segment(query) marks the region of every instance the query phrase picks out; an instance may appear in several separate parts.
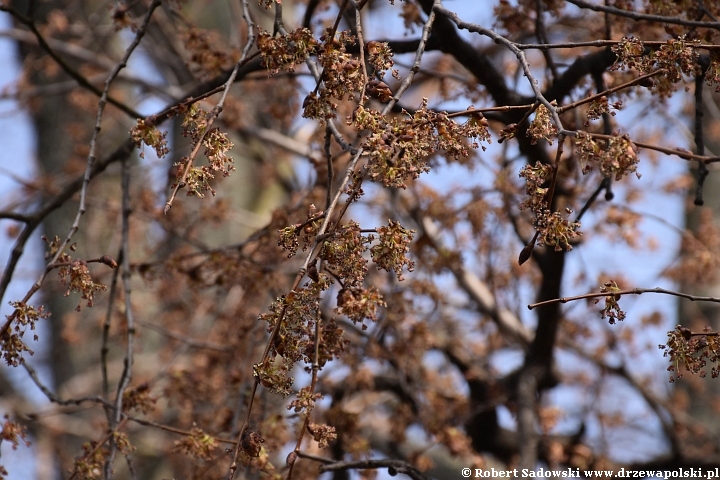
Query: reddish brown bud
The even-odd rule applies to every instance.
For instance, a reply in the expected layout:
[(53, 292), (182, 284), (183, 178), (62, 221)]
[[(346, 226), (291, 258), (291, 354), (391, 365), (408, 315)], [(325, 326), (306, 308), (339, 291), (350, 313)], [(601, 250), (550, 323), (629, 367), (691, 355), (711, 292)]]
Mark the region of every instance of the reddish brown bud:
[(648, 88), (652, 88), (654, 85), (654, 81), (651, 79), (653, 78), (645, 78), (638, 81), (638, 85)]
[(310, 279), (311, 278), (316, 283), (320, 281), (320, 279), (318, 271), (316, 266), (313, 262), (309, 267), (307, 272)]
[(258, 432), (246, 430), (243, 434), (241, 438), (241, 445), (242, 451), (246, 454), (251, 457), (259, 457), (261, 445), (265, 441)]
[(692, 334), (691, 330), (685, 327), (680, 327), (679, 330), (681, 334), (686, 341), (688, 341), (691, 339), (692, 335)]
[(100, 262), (114, 269), (118, 267), (117, 263), (113, 258), (108, 255), (104, 255), (100, 258)]
[(360, 63), (356, 60), (352, 59), (353, 60), (349, 60), (342, 65), (342, 68), (347, 71), (350, 71), (358, 69), (360, 67)]
[(373, 55), (378, 53), (379, 45), (380, 47), (379, 42), (373, 40), (366, 43), (365, 47), (368, 53), (372, 54)]
[(526, 245), (521, 251), (520, 256), (519, 254), (518, 264), (521, 265), (525, 263), (531, 256), (532, 252), (534, 248), (534, 244), (529, 244), (531, 245)]
[(315, 99), (315, 97), (314, 93), (310, 93), (310, 94), (306, 96), (304, 100), (302, 105), (303, 109), (307, 108)]

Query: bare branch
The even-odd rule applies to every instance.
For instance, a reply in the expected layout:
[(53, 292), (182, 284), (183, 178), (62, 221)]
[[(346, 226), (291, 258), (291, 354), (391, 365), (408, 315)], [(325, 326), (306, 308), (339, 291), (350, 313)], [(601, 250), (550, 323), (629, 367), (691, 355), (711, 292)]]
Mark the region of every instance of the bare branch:
[(614, 7), (593, 3), (583, 0), (566, 0), (570, 3), (584, 9), (607, 13), (631, 19), (637, 21), (642, 21), (642, 20), (667, 24), (678, 25), (689, 27), (699, 27), (720, 30), (720, 22), (707, 22), (681, 19), (681, 18), (640, 13), (624, 10)]
[(373, 469), (387, 468), (392, 476), (398, 473), (404, 474), (415, 480), (427, 480), (429, 479), (413, 466), (406, 462), (399, 460), (365, 460), (337, 462), (326, 458), (301, 452), (297, 452), (299, 457), (319, 462), (321, 464), (319, 468), (320, 472)]

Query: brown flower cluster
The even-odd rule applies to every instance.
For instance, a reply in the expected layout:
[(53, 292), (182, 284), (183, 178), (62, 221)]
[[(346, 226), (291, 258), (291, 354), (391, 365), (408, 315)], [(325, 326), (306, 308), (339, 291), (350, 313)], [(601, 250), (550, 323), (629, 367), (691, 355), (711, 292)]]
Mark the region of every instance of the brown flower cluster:
[[(618, 321), (623, 321), (627, 315), (621, 308), (618, 302), (621, 296), (616, 294), (620, 289), (614, 281), (610, 280), (603, 284), (600, 290), (601, 293), (608, 293), (608, 295), (604, 297), (605, 305), (600, 311), (602, 318), (608, 318), (609, 324), (614, 324)], [(599, 298), (595, 300), (595, 304), (599, 303), (600, 299)]]
[(196, 27), (191, 27), (181, 35), (185, 48), (190, 54), (190, 65), (193, 69), (195, 74), (202, 79), (211, 78), (230, 68), (237, 61), (236, 54), (229, 50), (221, 41), (217, 32), (207, 30)]
[(213, 452), (217, 447), (217, 443), (214, 437), (208, 434), (198, 427), (193, 427), (190, 434), (175, 442), (174, 451), (205, 460), (211, 460), (213, 457)]
[[(379, 235), (379, 242), (370, 249), (373, 260), (379, 268), (389, 271), (394, 271), (399, 281), (404, 279), (402, 273), (403, 267), (407, 267), (408, 271), (414, 271), (414, 262), (408, 259), (406, 255), (409, 251), (409, 245), (413, 238), (415, 231), (406, 229), (398, 221), (388, 220), (388, 226), (380, 227), (376, 229)], [(371, 236), (369, 240), (374, 240)]]
[(407, 180), (415, 179), (422, 173), (429, 171), (428, 159), (440, 151), (452, 159), (463, 159), (469, 156), (469, 147), (476, 148), (480, 146), (479, 141), (491, 142), (487, 120), (479, 114), (471, 116), (465, 124), (456, 123), (445, 114), (427, 109), (427, 99), (424, 99), (419, 109), (412, 115), (406, 112), (402, 118), (385, 119), (379, 112), (359, 106), (355, 111), (351, 123), (360, 131), (366, 130), (371, 131), (363, 147), (364, 153), (368, 155), (369, 160), (366, 168), (371, 179), (381, 181), (385, 187), (405, 188)]
[[(177, 178), (172, 187), (179, 185), (188, 189), (187, 195), (205, 198), (205, 192), (209, 192), (214, 196), (216, 192), (209, 182), (215, 178), (215, 173), (219, 172), (225, 177), (229, 176), (235, 169), (232, 158), (226, 154), (235, 146), (229, 140), (226, 133), (221, 132), (217, 127), (207, 131), (210, 124), (211, 113), (207, 112), (194, 103), (179, 110), (184, 112), (184, 118), (182, 124), (184, 136), (191, 138), (193, 149), (197, 148), (199, 142), (205, 148), (204, 153), (210, 165), (197, 166), (193, 165), (187, 168), (187, 164), (193, 160), (189, 157), (184, 157), (173, 165), (177, 168)], [(182, 179), (185, 174), (184, 182)]]
[(669, 358), (670, 364), (668, 371), (675, 372), (670, 378), (671, 383), (677, 378), (682, 378), (683, 374), (681, 367), (690, 373), (705, 377), (707, 373), (705, 368), (709, 362), (713, 365), (711, 369), (711, 378), (717, 378), (720, 374), (720, 339), (718, 334), (709, 327), (705, 327), (702, 333), (693, 333), (687, 328), (678, 325), (675, 330), (668, 332), (668, 342), (658, 347), (664, 350), (664, 356)]
[(620, 109), (622, 105), (622, 102), (616, 102), (611, 105), (608, 101), (608, 97), (603, 95), (599, 98), (592, 101), (586, 114), (587, 120), (583, 126), (588, 127), (591, 121), (600, 119), (604, 114), (608, 114), (612, 116), (616, 116), (616, 112), (610, 110), (612, 109)]
[(283, 35), (272, 36), (269, 32), (259, 28), (257, 44), (266, 67), (272, 76), (282, 70), (292, 72), (296, 66), (303, 63), (310, 55), (314, 55), (319, 44), (309, 29), (303, 28), (299, 28)]
[[(94, 301), (94, 296), (97, 291), (104, 291), (108, 288), (104, 285), (95, 283), (91, 276), (86, 262), (82, 260), (74, 260), (67, 266), (60, 267), (58, 273), (61, 283), (67, 286), (67, 290), (64, 296), (68, 296), (72, 293), (80, 293), (82, 299), (87, 301), (87, 306), (92, 308)], [(80, 302), (76, 307), (76, 311), (80, 311), (81, 307)]]
[(669, 97), (675, 90), (676, 84), (682, 80), (684, 75), (695, 75), (698, 52), (699, 41), (695, 40), (690, 42), (683, 36), (676, 39), (669, 39), (666, 44), (655, 50), (646, 49), (642, 42), (635, 38), (625, 38), (611, 49), (619, 57), (613, 69), (619, 70), (624, 69), (634, 69), (643, 75), (659, 70), (663, 72), (660, 76), (656, 76), (652, 86), (652, 92), (658, 94), (660, 98)]
[[(10, 304), (14, 309), (13, 317), (14, 325), (12, 328), (15, 333), (8, 332), (2, 336), (1, 345), (4, 360), (8, 366), (18, 366), (22, 358), (23, 351), (33, 355), (33, 351), (22, 340), (28, 328), (32, 331), (36, 331), (36, 324), (39, 320), (48, 318), (51, 315), (45, 311), (44, 306), (35, 307), (19, 302), (11, 301)], [(34, 341), (38, 340), (37, 335), (34, 335)], [(6, 318), (10, 319), (10, 315)]]
[(322, 88), (310, 93), (303, 102), (303, 117), (317, 119), (322, 123), (326, 120), (335, 118), (338, 106), (337, 102), (342, 100), (352, 94), (361, 92), (366, 82), (361, 63), (346, 51), (346, 46), (356, 44), (356, 38), (346, 31), (341, 32), (335, 37), (331, 37), (332, 29), (328, 29), (320, 39), (320, 44), (317, 49), (317, 59), (323, 70), (322, 76), (323, 82)]
[(534, 215), (533, 223), (538, 233), (538, 246), (551, 246), (557, 251), (573, 249), (571, 243), (582, 234), (579, 230), (581, 224), (577, 221), (571, 222), (566, 217), (573, 212), (566, 208), (565, 216), (559, 212), (551, 212), (550, 207), (550, 189), (547, 185), (553, 180), (551, 178), (555, 167), (537, 162), (533, 165), (527, 165), (522, 168), (519, 176), (526, 179), (526, 192), (527, 198), (521, 203), (521, 209), (531, 211)]
[[(166, 138), (167, 132), (161, 132), (157, 129), (152, 117), (144, 119), (137, 119), (136, 124), (130, 131), (131, 136), (137, 148), (142, 148), (142, 143), (154, 149), (160, 159), (170, 152), (169, 151)], [(144, 158), (144, 152), (141, 152), (139, 157)]]
[(551, 114), (547, 107), (541, 104), (538, 107), (535, 113), (535, 117), (529, 126), (526, 133), (532, 144), (536, 144), (539, 139), (545, 139), (551, 146), (553, 142), (551, 138), (557, 135), (557, 127), (552, 123)]
[(591, 171), (594, 163), (598, 163), (601, 174), (606, 177), (611, 177), (618, 181), (628, 174), (633, 173), (640, 179), (641, 175), (637, 170), (639, 159), (634, 147), (628, 135), (615, 135), (608, 139), (596, 139), (590, 134), (583, 132), (578, 132), (575, 142), (584, 173)]

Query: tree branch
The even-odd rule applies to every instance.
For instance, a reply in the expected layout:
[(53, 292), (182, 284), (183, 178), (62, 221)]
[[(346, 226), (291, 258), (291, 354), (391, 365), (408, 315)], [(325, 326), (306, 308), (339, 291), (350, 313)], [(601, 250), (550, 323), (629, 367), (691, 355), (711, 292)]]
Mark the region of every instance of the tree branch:
[(593, 3), (583, 0), (565, 0), (569, 3), (573, 4), (582, 9), (588, 9), (598, 12), (602, 12), (627, 18), (637, 21), (643, 20), (661, 23), (679, 25), (689, 27), (699, 27), (720, 30), (720, 22), (707, 22), (681, 19), (677, 17), (670, 17), (658, 15), (640, 13), (624, 10), (614, 7)]
[(687, 299), (693, 301), (720, 303), (720, 298), (709, 296), (698, 296), (669, 290), (657, 287), (648, 289), (636, 288), (627, 290), (623, 290), (615, 292), (595, 292), (574, 296), (557, 298), (534, 303), (528, 305), (528, 309), (532, 310), (538, 307), (551, 304), (564, 303), (585, 299), (604, 297), (613, 297), (618, 298), (622, 295), (640, 295), (646, 293), (654, 293), (675, 296)]

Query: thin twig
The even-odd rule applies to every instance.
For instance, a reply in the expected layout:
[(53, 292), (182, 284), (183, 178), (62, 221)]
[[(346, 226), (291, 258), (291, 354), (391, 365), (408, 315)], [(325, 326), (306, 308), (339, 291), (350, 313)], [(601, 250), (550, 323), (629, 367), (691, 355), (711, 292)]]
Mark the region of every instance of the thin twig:
[[(108, 302), (105, 319), (103, 323), (100, 366), (101, 368), (103, 397), (106, 401), (109, 401), (109, 383), (107, 366), (108, 360), (109, 346), (109, 335), (115, 298), (117, 289), (117, 282), (119, 273), (121, 269), (116, 269), (113, 276), (110, 287), (108, 297)], [(118, 261), (124, 264), (123, 250), (121, 245), (118, 257)], [(106, 415), (109, 424), (112, 421), (111, 410), (106, 407)]]
[(676, 17), (672, 17), (641, 13), (625, 10), (610, 6), (606, 6), (589, 2), (584, 0), (567, 0), (568, 2), (577, 6), (583, 9), (588, 9), (599, 12), (603, 12), (631, 19), (637, 21), (643, 20), (647, 21), (686, 26), (689, 27), (699, 27), (720, 30), (720, 22), (706, 22), (690, 20), (686, 20)]
[(25, 360), (21, 358), (20, 363), (25, 369), (33, 382), (47, 398), (51, 402), (61, 406), (78, 406), (84, 403), (95, 403), (104, 404), (106, 403), (102, 398), (96, 397), (80, 397), (68, 399), (63, 399), (58, 395), (51, 391), (47, 386), (43, 384), (34, 368), (27, 364)]
[[(134, 356), (134, 336), (135, 332), (134, 317), (132, 306), (130, 281), (132, 273), (129, 260), (129, 223), (131, 211), (130, 198), (130, 170), (129, 159), (122, 161), (122, 230), (121, 237), (122, 271), (121, 277), (124, 292), (126, 329), (126, 351), (122, 373), (118, 383), (115, 401), (115, 409), (114, 416), (109, 423), (109, 430), (113, 432), (117, 430), (118, 426), (122, 419), (122, 407), (125, 392), (131, 380)], [(113, 436), (110, 440), (110, 450), (104, 466), (105, 480), (111, 480), (113, 473), (112, 466), (117, 449), (116, 443)]]
[(429, 480), (424, 474), (407, 462), (401, 460), (389, 459), (374, 459), (351, 461), (337, 461), (302, 452), (298, 452), (299, 457), (315, 461), (321, 463), (319, 467), (320, 472), (352, 470), (360, 470), (386, 468), (390, 471), (394, 471), (395, 474), (400, 473), (404, 474), (414, 480)]
[(522, 49), (518, 48), (517, 44), (494, 32), (479, 25), (463, 21), (457, 14), (441, 6), (437, 1), (433, 7), (433, 10), (439, 12), (454, 22), (460, 28), (489, 37), (496, 43), (504, 45), (509, 50), (514, 53), (520, 64), (534, 94), (535, 99), (544, 105), (552, 115), (553, 121), (560, 132), (564, 130), (556, 107), (549, 101), (545, 98), (540, 89), (538, 80), (534, 78), (528, 62)]
[[(140, 425), (153, 427), (163, 431), (184, 436), (190, 436), (193, 432), (172, 427), (154, 422), (146, 419), (142, 419), (128, 415), (123, 414), (123, 417), (128, 420), (136, 423)], [(234, 440), (213, 436), (213, 439), (218, 442), (233, 445), (237, 442)]]
[[(720, 157), (716, 156), (708, 156), (695, 154), (686, 150), (668, 148), (637, 141), (630, 139), (633, 144), (639, 147), (656, 151), (670, 155), (675, 155), (686, 160), (697, 160), (708, 164), (720, 162)], [(615, 136), (588, 132), (582, 132), (582, 133), (598, 139), (609, 140), (616, 138)], [(559, 132), (577, 138), (579, 131), (569, 131), (566, 130)]]
[[(539, 42), (547, 43), (547, 35), (543, 16), (544, 4), (542, 0), (536, 0), (535, 5), (536, 14), (535, 31), (536, 36)], [(543, 49), (542, 53), (546, 61), (546, 63), (551, 72), (554, 79), (558, 77), (558, 70), (551, 53), (548, 49)]]
[(425, 48), (429, 39), (432, 28), (435, 18), (435, 10), (442, 7), (440, 0), (434, 0), (433, 7), (429, 14), (427, 19), (423, 26), (422, 32), (419, 44), (415, 54), (415, 58), (408, 74), (403, 81), (396, 92), (382, 111), (382, 115), (387, 115), (393, 107), (400, 99), (404, 93), (410, 86), (415, 76), (420, 71), (420, 64), (425, 51)]
[(557, 303), (566, 303), (579, 300), (603, 297), (613, 297), (617, 298), (622, 295), (640, 295), (646, 293), (653, 293), (664, 294), (684, 298), (693, 301), (720, 303), (720, 297), (704, 296), (698, 296), (680, 292), (673, 291), (657, 287), (648, 289), (637, 288), (612, 292), (596, 292), (575, 296), (557, 298), (531, 304), (528, 305), (528, 309), (531, 310), (540, 306)]
[(369, 79), (366, 62), (365, 61), (365, 46), (362, 27), (360, 7), (353, 1), (353, 5), (355, 9), (355, 14), (356, 26), (355, 24), (357, 38), (359, 47), (359, 59), (363, 75), (363, 84), (359, 102), (361, 105), (365, 103), (366, 99), (366, 89)]
[(557, 108), (558, 113), (561, 114), (576, 107), (593, 101), (601, 97), (606, 96), (618, 91), (637, 84), (649, 78), (665, 73), (665, 69), (660, 69), (653, 72), (643, 75), (625, 83), (603, 91), (583, 99)]
[[(617, 45), (623, 41), (621, 40), (594, 40), (596, 41), (576, 42), (566, 42), (547, 44), (548, 43), (538, 44), (527, 44), (515, 43), (516, 47), (522, 50), (528, 50), (561, 49), (581, 48), (590, 47), (596, 47), (600, 48), (604, 47)], [(696, 45), (691, 45), (695, 48), (707, 50), (716, 50), (720, 48), (720, 45), (716, 44), (707, 44), (701, 43)], [(642, 41), (643, 45), (653, 47), (659, 47), (667, 44), (667, 41)]]
[[(249, 423), (250, 414), (259, 383), (257, 379), (254, 380), (247, 412), (237, 438), (226, 478), (228, 480), (233, 479), (238, 467), (237, 461), (241, 446), (241, 442), (242, 436), (248, 427)], [(255, 24), (250, 14), (250, 12), (248, 0), (241, 0), (243, 18), (247, 25), (248, 33), (246, 44), (242, 52), (239, 64), (244, 61), (249, 54), (250, 50), (255, 43)], [(237, 71), (237, 66), (235, 71)]]
[(327, 169), (327, 182), (326, 203), (325, 210), (329, 209), (332, 199), (332, 186), (334, 177), (333, 164), (333, 159), (332, 154), (330, 149), (331, 145), (332, 133), (330, 130), (329, 126), (326, 126), (326, 130), (324, 146), (324, 150), (326, 159)]

